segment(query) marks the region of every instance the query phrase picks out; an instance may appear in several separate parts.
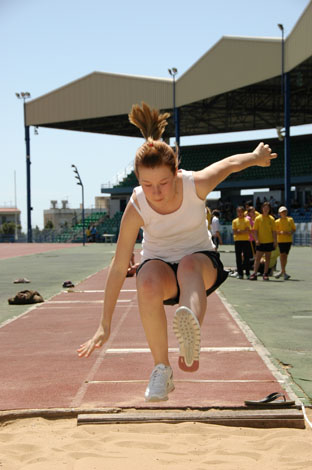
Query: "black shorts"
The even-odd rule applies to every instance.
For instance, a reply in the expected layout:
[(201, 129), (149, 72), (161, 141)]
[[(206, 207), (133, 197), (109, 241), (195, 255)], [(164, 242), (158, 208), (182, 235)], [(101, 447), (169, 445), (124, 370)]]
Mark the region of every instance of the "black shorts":
[[(210, 288), (206, 292), (206, 296), (208, 296), (213, 292), (225, 281), (228, 276), (228, 271), (225, 271), (222, 263), (220, 259), (220, 254), (214, 251), (200, 251), (195, 253), (200, 253), (204, 254), (210, 258), (214, 266), (217, 270), (217, 278), (215, 284)], [(167, 264), (174, 272), (177, 280), (177, 272), (179, 263), (170, 263), (158, 258), (156, 259), (148, 259), (139, 265), (137, 269), (136, 274), (138, 274), (140, 270), (147, 262), (155, 260), (161, 261)], [(162, 302), (166, 305), (174, 305), (179, 303), (180, 291), (179, 285), (177, 281), (177, 287), (178, 291), (175, 298), (167, 299)]]
[(288, 255), (292, 244), (291, 242), (284, 242), (282, 243), (278, 243), (279, 248), (280, 252), (280, 253), (284, 253)]
[(264, 244), (256, 245), (256, 251), (263, 252), (272, 252), (274, 249), (274, 244), (272, 243), (262, 243)]

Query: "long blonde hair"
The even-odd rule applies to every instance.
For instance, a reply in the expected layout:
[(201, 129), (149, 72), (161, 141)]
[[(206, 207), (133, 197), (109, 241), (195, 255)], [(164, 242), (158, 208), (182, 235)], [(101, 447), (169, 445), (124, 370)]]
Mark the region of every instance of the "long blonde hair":
[(170, 146), (160, 139), (164, 133), (168, 118), (170, 117), (170, 113), (161, 113), (155, 109), (151, 109), (146, 103), (142, 102), (141, 108), (138, 104), (132, 106), (131, 112), (129, 114), (129, 120), (134, 126), (138, 127), (146, 141), (143, 145), (140, 146), (136, 153), (134, 165), (134, 170), (138, 179), (139, 175), (139, 167), (142, 166), (149, 168), (154, 168), (163, 165), (167, 165), (174, 175), (178, 167), (178, 152), (173, 150)]

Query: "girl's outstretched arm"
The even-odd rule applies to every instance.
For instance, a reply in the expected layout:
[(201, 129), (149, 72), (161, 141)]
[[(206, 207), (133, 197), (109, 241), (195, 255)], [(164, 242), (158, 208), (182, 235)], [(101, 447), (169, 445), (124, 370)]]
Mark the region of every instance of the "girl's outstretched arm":
[(194, 172), (194, 178), (198, 195), (201, 199), (205, 199), (208, 194), (220, 183), (227, 178), (230, 174), (241, 171), (252, 166), (270, 167), (271, 163), (271, 160), (277, 157), (277, 153), (272, 153), (272, 151), (268, 144), (261, 142), (253, 152), (249, 153), (233, 155), (214, 163), (200, 171)]
[(105, 288), (103, 313), (98, 328), (93, 336), (79, 347), (77, 350), (79, 357), (88, 357), (95, 349), (100, 347), (109, 339), (112, 319), (116, 303), (128, 269), (130, 260), (133, 252), (133, 248), (138, 234), (139, 229), (142, 225), (143, 221), (131, 203), (129, 203), (126, 209), (122, 219), (115, 255), (110, 266)]

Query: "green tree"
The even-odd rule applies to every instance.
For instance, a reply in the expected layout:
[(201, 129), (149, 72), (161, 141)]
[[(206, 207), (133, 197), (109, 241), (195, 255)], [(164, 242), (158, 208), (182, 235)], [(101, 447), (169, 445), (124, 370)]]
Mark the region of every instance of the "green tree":
[(6, 222), (2, 224), (0, 228), (0, 233), (7, 235), (13, 235), (15, 232), (15, 223), (13, 222)]
[(45, 229), (52, 229), (54, 228), (53, 223), (51, 220), (48, 220), (45, 226)]

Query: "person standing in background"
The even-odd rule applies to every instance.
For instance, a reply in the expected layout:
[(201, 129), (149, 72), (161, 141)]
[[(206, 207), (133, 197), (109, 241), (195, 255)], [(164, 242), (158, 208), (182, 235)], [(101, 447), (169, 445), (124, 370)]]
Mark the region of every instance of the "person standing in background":
[(219, 220), (220, 214), (219, 210), (216, 209), (212, 211), (211, 231), (212, 239), (212, 240), (215, 246), (216, 251), (218, 250), (218, 246), (222, 244), (222, 240), (220, 232), (220, 225)]
[(245, 204), (244, 214), (245, 218), (248, 214), (250, 208), (252, 208), (254, 212), (255, 216), (261, 215), (259, 214), (261, 213), (256, 210), (255, 209), (252, 205), (252, 201), (247, 201)]
[(249, 220), (251, 229), (249, 233), (249, 238), (251, 246), (252, 256), (254, 259), (256, 250), (256, 245), (253, 230), (254, 224), (257, 214), (260, 215), (255, 209), (252, 205), (248, 209), (246, 218)]
[(275, 220), (276, 231), (277, 235), (277, 240), (279, 247), (280, 253), (280, 257), (281, 271), (277, 274), (275, 276), (277, 279), (283, 276), (284, 280), (288, 280), (291, 276), (286, 273), (286, 267), (288, 255), (291, 247), (292, 241), (292, 234), (296, 231), (296, 227), (294, 221), (292, 217), (288, 217), (288, 212), (286, 206), (282, 206), (278, 209), (278, 213), (280, 217), (279, 219)]
[(262, 214), (256, 217), (254, 227), (254, 233), (256, 244), (256, 256), (254, 266), (254, 273), (250, 276), (250, 280), (254, 281), (257, 280), (257, 274), (263, 253), (265, 257), (265, 266), (263, 276), (263, 280), (268, 281), (269, 279), (269, 268), (271, 252), (276, 248), (277, 244), (275, 221), (274, 217), (270, 215), (271, 209), (270, 203), (266, 201), (262, 205)]
[(251, 228), (249, 220), (244, 216), (244, 206), (238, 206), (236, 211), (238, 216), (232, 222), (232, 226), (234, 237), (235, 253), (236, 257), (237, 273), (237, 279), (244, 279), (244, 269), (248, 279), (250, 275), (250, 260), (252, 256), (251, 245), (249, 239), (250, 230)]

